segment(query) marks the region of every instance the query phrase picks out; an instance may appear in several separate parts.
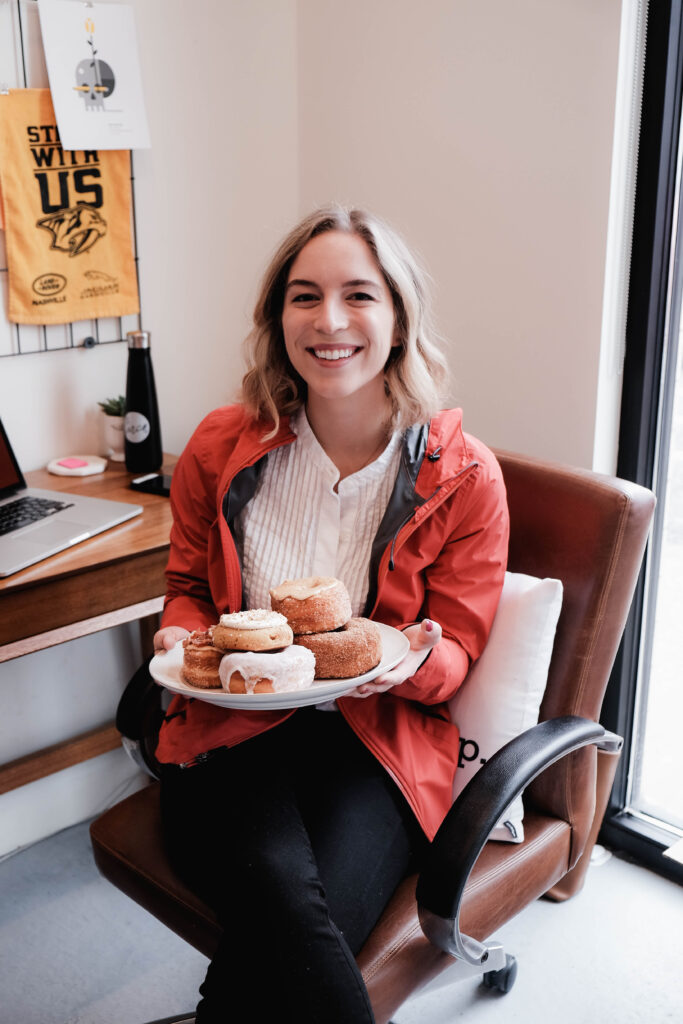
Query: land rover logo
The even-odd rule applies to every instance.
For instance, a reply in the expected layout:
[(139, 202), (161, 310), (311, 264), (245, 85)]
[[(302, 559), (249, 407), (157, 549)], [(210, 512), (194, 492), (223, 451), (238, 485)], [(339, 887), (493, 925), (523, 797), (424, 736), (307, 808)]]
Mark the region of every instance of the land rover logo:
[(35, 293), (42, 297), (54, 296), (60, 293), (66, 286), (67, 280), (63, 275), (55, 273), (48, 273), (40, 276), (33, 281), (32, 287)]

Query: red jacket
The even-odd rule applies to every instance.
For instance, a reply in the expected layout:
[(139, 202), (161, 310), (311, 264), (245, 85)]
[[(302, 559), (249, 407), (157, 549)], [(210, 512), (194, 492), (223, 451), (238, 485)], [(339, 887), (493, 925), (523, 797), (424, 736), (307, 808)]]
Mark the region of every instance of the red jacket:
[[(480, 442), (462, 431), (460, 409), (442, 412), (427, 426), (408, 429), (396, 484), (373, 546), (367, 616), (400, 629), (427, 616), (441, 624), (444, 637), (412, 677), (385, 693), (364, 698), (339, 698), (338, 708), (359, 737), (387, 769), (406, 796), (427, 836), (431, 839), (449, 807), (459, 748), (457, 728), (450, 722), (445, 703), (454, 694), (484, 647), (500, 597), (507, 557), (508, 512), (502, 475), (493, 454)], [(174, 516), (167, 574), (168, 586), (162, 624), (204, 629), (222, 614), (241, 609), (242, 587), (240, 563), (229, 525), (253, 494), (266, 453), (296, 439), (284, 419), (275, 438), (263, 444), (264, 426), (251, 421), (239, 405), (214, 410), (197, 428), (174, 471), (171, 498)], [(161, 731), (157, 754), (161, 762), (184, 763), (218, 746), (231, 746), (278, 724), (293, 711), (242, 712), (175, 696)]]

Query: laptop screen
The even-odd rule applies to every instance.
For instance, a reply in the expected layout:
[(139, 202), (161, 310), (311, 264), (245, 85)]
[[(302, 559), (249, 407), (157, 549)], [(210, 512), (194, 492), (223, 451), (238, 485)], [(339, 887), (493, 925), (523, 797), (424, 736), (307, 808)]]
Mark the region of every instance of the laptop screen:
[(0, 499), (5, 497), (17, 488), (25, 486), (25, 482), (13, 452), (1, 421), (0, 422)]

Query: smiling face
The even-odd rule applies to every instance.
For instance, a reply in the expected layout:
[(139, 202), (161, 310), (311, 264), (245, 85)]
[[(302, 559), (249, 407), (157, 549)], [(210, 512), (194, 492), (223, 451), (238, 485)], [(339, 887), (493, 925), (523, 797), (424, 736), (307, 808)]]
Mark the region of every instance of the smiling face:
[(309, 399), (339, 399), (361, 394), (369, 400), (385, 403), (384, 369), (392, 347), (396, 343), (395, 312), (391, 294), (372, 252), (364, 240), (358, 235), (334, 230), (315, 236), (301, 250), (291, 266), (283, 305), (282, 326), (287, 353), (294, 368), (307, 383)]

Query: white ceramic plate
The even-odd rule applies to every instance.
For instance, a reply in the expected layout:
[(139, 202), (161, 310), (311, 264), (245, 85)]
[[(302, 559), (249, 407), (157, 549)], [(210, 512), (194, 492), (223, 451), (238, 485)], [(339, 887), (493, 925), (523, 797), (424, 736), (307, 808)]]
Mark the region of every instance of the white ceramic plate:
[(382, 623), (377, 623), (381, 633), (383, 655), (379, 664), (372, 670), (358, 677), (339, 680), (316, 680), (310, 688), (288, 692), (247, 694), (231, 694), (222, 690), (196, 688), (183, 682), (180, 675), (183, 657), (182, 641), (165, 654), (154, 656), (149, 667), (152, 677), (161, 685), (173, 693), (194, 698), (223, 707), (266, 710), (286, 709), (315, 704), (337, 698), (395, 666), (409, 650), (409, 641), (403, 632)]

